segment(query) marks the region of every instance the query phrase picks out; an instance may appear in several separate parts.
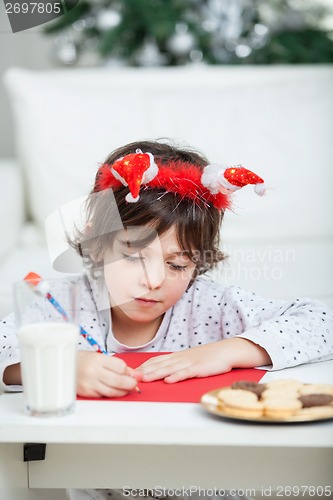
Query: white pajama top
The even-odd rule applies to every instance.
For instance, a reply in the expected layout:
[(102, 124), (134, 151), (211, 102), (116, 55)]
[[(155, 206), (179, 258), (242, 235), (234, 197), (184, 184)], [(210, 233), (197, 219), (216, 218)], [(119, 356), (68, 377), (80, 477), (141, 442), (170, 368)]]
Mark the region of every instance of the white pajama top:
[[(183, 350), (237, 336), (250, 340), (264, 348), (272, 359), (272, 365), (263, 368), (277, 370), (305, 363), (333, 359), (333, 310), (318, 301), (305, 298), (300, 298), (290, 301), (267, 299), (237, 287), (225, 287), (204, 277), (198, 277), (174, 306), (166, 312), (155, 336), (151, 341), (143, 345), (132, 347), (119, 343), (112, 333), (112, 321), (106, 291), (100, 281), (84, 275), (76, 278), (80, 286), (80, 324), (100, 345), (110, 352), (146, 352), (170, 352)], [(0, 389), (9, 391), (22, 389), (17, 386), (6, 386), (3, 382), (3, 371), (8, 365), (20, 362), (14, 315), (10, 314), (0, 322)], [(45, 319), (63, 321), (52, 305), (45, 298)], [(84, 337), (80, 336), (78, 348), (82, 350), (94, 350)], [(61, 292), (53, 288), (52, 293), (61, 304)], [(66, 285), (66, 278), (61, 282)]]

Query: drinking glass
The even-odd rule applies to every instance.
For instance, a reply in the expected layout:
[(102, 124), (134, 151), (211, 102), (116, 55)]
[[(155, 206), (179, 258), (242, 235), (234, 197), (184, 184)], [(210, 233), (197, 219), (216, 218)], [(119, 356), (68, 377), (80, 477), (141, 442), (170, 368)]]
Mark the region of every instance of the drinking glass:
[(37, 284), (32, 284), (27, 281), (18, 282), (14, 284), (14, 307), (21, 358), (21, 369), (24, 398), (25, 412), (32, 416), (59, 416), (68, 414), (74, 411), (76, 396), (76, 372), (77, 350), (79, 331), (78, 313), (79, 287), (76, 279), (57, 280), (51, 279), (41, 281)]

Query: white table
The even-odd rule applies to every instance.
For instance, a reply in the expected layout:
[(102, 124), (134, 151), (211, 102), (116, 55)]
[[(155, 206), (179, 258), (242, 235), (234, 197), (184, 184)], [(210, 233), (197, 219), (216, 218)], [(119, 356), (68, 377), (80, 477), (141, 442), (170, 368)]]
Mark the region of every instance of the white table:
[[(289, 486), (332, 486), (333, 454), (333, 421), (302, 424), (278, 425), (230, 422), (206, 413), (198, 404), (180, 403), (149, 403), (86, 401), (78, 401), (75, 414), (60, 418), (41, 419), (24, 415), (22, 393), (0, 395), (0, 491), (6, 491), (6, 496), (1, 495), (5, 500), (54, 498), (51, 493), (46, 497), (40, 496), (41, 489), (48, 488), (143, 488), (154, 488), (161, 486), (168, 488), (193, 487), (231, 489), (254, 489), (271, 488), (275, 490)], [(333, 361), (313, 364), (266, 374), (263, 381), (277, 378), (297, 378), (305, 382), (333, 382)], [(23, 443), (46, 443), (46, 459), (37, 461), (23, 462)], [(22, 488), (18, 498), (13, 492), (16, 487)]]

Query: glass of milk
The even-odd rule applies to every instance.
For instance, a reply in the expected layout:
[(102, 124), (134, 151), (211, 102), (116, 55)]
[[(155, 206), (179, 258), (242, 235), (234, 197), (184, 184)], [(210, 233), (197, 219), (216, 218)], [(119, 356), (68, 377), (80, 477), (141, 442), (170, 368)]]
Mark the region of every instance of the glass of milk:
[(21, 370), (24, 398), (25, 412), (30, 415), (44, 417), (65, 415), (74, 411), (76, 396), (76, 371), (77, 349), (79, 334), (78, 309), (79, 287), (76, 279), (44, 280), (36, 286), (32, 286), (25, 281), (14, 284), (14, 306), (21, 360)]

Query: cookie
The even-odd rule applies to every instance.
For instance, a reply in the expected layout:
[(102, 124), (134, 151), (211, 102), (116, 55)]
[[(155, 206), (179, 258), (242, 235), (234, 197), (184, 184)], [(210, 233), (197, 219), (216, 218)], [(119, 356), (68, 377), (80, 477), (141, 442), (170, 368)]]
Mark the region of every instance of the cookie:
[(263, 412), (263, 406), (261, 402), (259, 402), (257, 396), (252, 392), (247, 390), (237, 389), (226, 389), (222, 390), (218, 393), (218, 397), (222, 404), (222, 409), (231, 415), (243, 418), (253, 418), (262, 416)]
[(314, 406), (312, 407), (302, 408), (302, 409), (298, 411), (296, 415), (302, 417), (306, 417), (310, 419), (323, 418), (327, 417), (328, 418), (332, 418), (333, 416), (333, 407), (331, 406)]
[(238, 381), (232, 384), (231, 387), (233, 389), (240, 389), (249, 391), (255, 393), (259, 398), (263, 392), (266, 388), (266, 384), (261, 384), (254, 382), (243, 380), (245, 381)]
[(276, 389), (271, 389), (269, 388), (263, 391), (264, 392), (260, 395), (262, 400), (266, 400), (271, 398), (286, 399), (286, 398), (291, 399), (296, 399), (299, 395), (299, 391), (293, 388), (283, 390), (277, 387)]
[(224, 409), (229, 415), (234, 416), (241, 418), (258, 418), (263, 416), (263, 407), (262, 403), (258, 402), (246, 403), (240, 403), (240, 406), (235, 406), (225, 405)]
[(283, 390), (300, 390), (300, 389), (303, 385), (303, 383), (297, 380), (291, 379), (277, 379), (266, 383), (267, 389), (272, 389), (285, 391)]
[(258, 398), (255, 394), (251, 392), (246, 390), (238, 389), (225, 388), (220, 390), (217, 395), (218, 400), (224, 404), (226, 401), (231, 402), (236, 402), (240, 400), (246, 402), (257, 402)]
[(301, 402), (303, 406), (303, 408), (313, 407), (326, 406), (332, 403), (333, 401), (333, 397), (329, 394), (323, 394), (317, 393), (319, 394), (311, 394), (303, 395), (298, 398)]
[(315, 394), (315, 393), (320, 394), (328, 394), (333, 396), (333, 385), (331, 384), (319, 383), (321, 384), (303, 384), (301, 388), (300, 389), (300, 395)]
[(218, 403), (221, 409), (229, 415), (235, 416), (241, 418), (246, 418), (267, 417), (272, 419), (281, 420), (299, 416), (301, 419), (332, 418), (333, 416), (333, 384), (306, 384), (294, 379), (278, 379), (264, 384), (243, 380), (234, 383), (229, 387), (223, 388), (217, 393)]
[(264, 411), (264, 415), (268, 417), (275, 418), (287, 418), (297, 413), (302, 407), (302, 403), (298, 399), (284, 398), (271, 398), (263, 401)]

